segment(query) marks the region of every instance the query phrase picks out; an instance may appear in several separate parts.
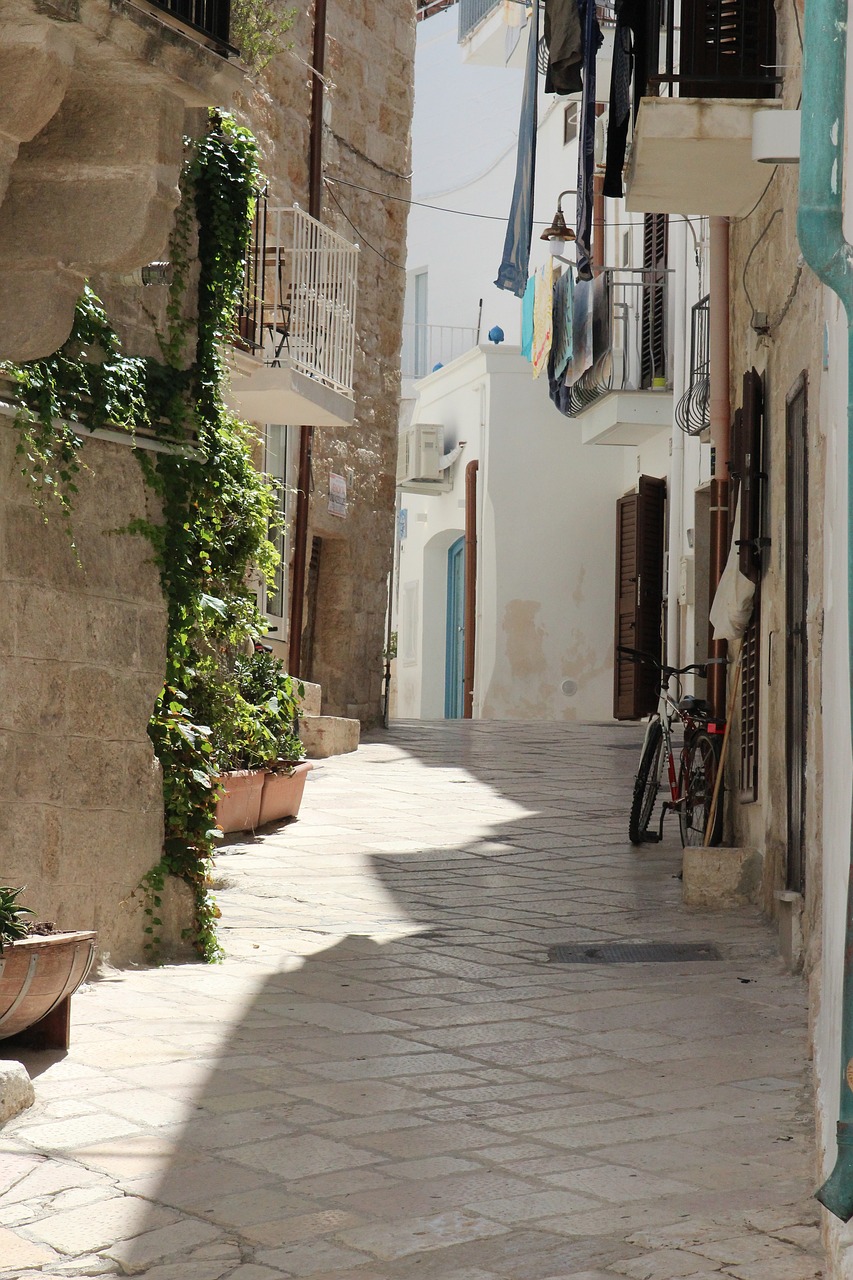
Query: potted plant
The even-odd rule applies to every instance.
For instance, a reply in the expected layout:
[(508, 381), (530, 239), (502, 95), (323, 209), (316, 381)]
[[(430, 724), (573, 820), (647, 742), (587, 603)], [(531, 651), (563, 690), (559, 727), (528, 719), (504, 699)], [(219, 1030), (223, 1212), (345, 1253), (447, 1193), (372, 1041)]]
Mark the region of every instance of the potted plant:
[(32, 1048), (68, 1048), (70, 1028), (70, 998), (89, 974), (94, 959), (96, 935), (94, 931), (61, 932), (51, 923), (32, 923), (33, 911), (17, 902), (24, 888), (0, 887), (0, 1040), (14, 1036)]
[(298, 815), (307, 774), (313, 766), (304, 759), (304, 751), (296, 730), (299, 702), (305, 689), (285, 672), (282, 662), (262, 648), (234, 659), (227, 674), (207, 683), (198, 713), (210, 725), (213, 753), (219, 767), (218, 781), (223, 791), (217, 807), (217, 826), (225, 833), (248, 829)]

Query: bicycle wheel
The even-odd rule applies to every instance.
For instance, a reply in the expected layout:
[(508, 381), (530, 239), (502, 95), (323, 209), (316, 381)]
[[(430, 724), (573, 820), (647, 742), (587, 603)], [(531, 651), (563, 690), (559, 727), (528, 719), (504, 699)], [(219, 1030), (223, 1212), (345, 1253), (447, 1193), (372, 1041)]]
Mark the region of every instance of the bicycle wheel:
[[(698, 730), (683, 750), (679, 784), (680, 797), (679, 818), (683, 846), (702, 846), (706, 844), (706, 834), (711, 813), (718, 769), (719, 753), (716, 739), (703, 730)], [(723, 815), (723, 786), (721, 780), (712, 829), (707, 837), (707, 845), (718, 845), (722, 839)]]
[(629, 839), (632, 844), (639, 845), (644, 841), (654, 809), (660, 782), (663, 759), (663, 735), (659, 720), (651, 724), (635, 780), (629, 820)]

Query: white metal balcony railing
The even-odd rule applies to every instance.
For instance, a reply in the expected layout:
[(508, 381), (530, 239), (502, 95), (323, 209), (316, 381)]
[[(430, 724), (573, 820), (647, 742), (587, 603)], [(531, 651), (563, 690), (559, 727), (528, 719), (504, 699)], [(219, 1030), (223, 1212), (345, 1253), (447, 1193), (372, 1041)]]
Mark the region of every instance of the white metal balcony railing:
[(671, 365), (668, 325), (668, 271), (663, 268), (609, 268), (593, 281), (576, 286), (574, 312), (575, 338), (575, 357), (583, 348), (591, 353), (590, 365), (571, 386), (569, 414), (575, 416), (610, 392), (660, 390), (669, 386)]
[(473, 348), (477, 343), (477, 330), (471, 327), (405, 323), (403, 327), (403, 338), (401, 358), (401, 373), (403, 377), (420, 378), (433, 371), (437, 365), (445, 365)]
[(353, 368), (355, 344), (355, 313), (359, 248), (297, 207), (267, 208), (265, 197), (259, 196), (252, 244), (247, 258), (234, 345), (248, 350), (272, 368), (287, 363), (303, 374), (350, 398), (353, 394)]

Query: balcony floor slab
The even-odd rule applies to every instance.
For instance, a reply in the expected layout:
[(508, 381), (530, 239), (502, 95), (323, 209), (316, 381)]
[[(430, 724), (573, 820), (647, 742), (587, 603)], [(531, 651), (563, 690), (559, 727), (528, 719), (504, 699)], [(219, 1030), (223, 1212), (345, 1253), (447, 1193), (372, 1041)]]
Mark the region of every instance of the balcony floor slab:
[(649, 390), (612, 392), (598, 399), (575, 418), (581, 422), (583, 443), (603, 445), (641, 445), (672, 425), (673, 397), (671, 392)]
[(781, 108), (781, 102), (765, 99), (648, 98), (641, 99), (626, 179), (626, 207), (629, 212), (676, 213), (712, 216), (742, 216), (749, 212), (764, 191), (769, 175), (768, 166), (752, 159), (753, 115), (759, 110)]
[(226, 402), (235, 412), (258, 424), (272, 423), (338, 427), (349, 427), (354, 419), (354, 400), (296, 369), (285, 358), (276, 366), (263, 364), (240, 353), (236, 353), (231, 365), (231, 385), (226, 395)]

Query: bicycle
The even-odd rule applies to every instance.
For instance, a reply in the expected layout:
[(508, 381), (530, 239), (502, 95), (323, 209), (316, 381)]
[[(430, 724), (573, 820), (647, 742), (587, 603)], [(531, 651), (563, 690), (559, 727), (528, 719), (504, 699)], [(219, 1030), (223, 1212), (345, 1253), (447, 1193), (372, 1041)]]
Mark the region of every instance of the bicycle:
[[(669, 691), (670, 681), (695, 671), (704, 677), (708, 665), (726, 661), (718, 658), (680, 668), (667, 666), (651, 655), (620, 645), (616, 650), (633, 662), (653, 665), (660, 674), (658, 707), (649, 719), (634, 786), (629, 821), (629, 840), (634, 845), (662, 841), (664, 820), (669, 809), (678, 812), (682, 846), (718, 845), (722, 837), (722, 778), (717, 782), (725, 724), (714, 719), (709, 703), (691, 695), (672, 697)], [(657, 833), (649, 830), (665, 765), (670, 796), (662, 805)], [(684, 737), (677, 768), (671, 727), (676, 720), (684, 727)]]

